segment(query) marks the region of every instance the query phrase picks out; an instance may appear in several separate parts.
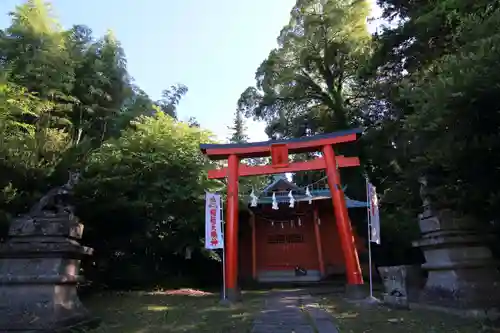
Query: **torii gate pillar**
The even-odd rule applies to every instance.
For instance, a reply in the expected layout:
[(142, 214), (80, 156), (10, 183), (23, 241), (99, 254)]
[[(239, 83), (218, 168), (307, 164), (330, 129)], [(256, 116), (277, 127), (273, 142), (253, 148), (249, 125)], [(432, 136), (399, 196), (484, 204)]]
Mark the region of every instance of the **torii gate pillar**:
[[(364, 295), (360, 291), (363, 281), (351, 225), (348, 215), (340, 180), (339, 167), (346, 167), (359, 166), (359, 159), (355, 157), (336, 156), (332, 145), (342, 143), (355, 141), (361, 130), (351, 130), (295, 139), (242, 144), (202, 144), (199, 149), (212, 160), (228, 159), (228, 167), (209, 171), (208, 175), (209, 179), (228, 178), (226, 215), (225, 248), (226, 271), (224, 272), (226, 284), (226, 294), (229, 301), (237, 301), (241, 298), (238, 286), (238, 180), (240, 176), (260, 175), (313, 170), (326, 170), (340, 240), (346, 267), (346, 289), (349, 296), (358, 298)], [(323, 156), (310, 161), (289, 163), (288, 159), (289, 153), (318, 152), (322, 152)], [(272, 156), (272, 165), (254, 166), (240, 165), (240, 160), (244, 158)]]
[(240, 159), (237, 155), (231, 154), (228, 158), (228, 171), (226, 215), (226, 229), (224, 234), (225, 238), (225, 255), (226, 271), (224, 272), (226, 284), (226, 297), (231, 301), (236, 301), (240, 299), (240, 292), (238, 286), (238, 203), (238, 171)]
[(339, 236), (345, 259), (348, 293), (357, 294), (357, 286), (363, 284), (363, 280), (353, 235), (344, 195), (341, 184), (339, 172), (335, 154), (331, 145), (325, 145), (322, 150), (326, 165), (326, 172), (336, 219)]

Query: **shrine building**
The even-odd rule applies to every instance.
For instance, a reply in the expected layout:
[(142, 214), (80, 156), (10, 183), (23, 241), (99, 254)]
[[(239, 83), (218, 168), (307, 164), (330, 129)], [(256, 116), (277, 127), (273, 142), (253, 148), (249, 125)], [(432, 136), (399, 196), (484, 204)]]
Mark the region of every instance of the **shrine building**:
[[(320, 180), (310, 187), (300, 187), (289, 181), (284, 174), (274, 175), (274, 181), (259, 192), (258, 196), (252, 191), (251, 196), (247, 197), (250, 215), (246, 223), (240, 223), (241, 231), (239, 237), (239, 276), (245, 280), (253, 280), (259, 282), (315, 282), (338, 275), (345, 275), (345, 263), (332, 205), (331, 194), (325, 179)], [(358, 255), (363, 256), (367, 251), (365, 245), (365, 237), (360, 237), (352, 230)], [(362, 209), (366, 211), (367, 203), (345, 197), (347, 209)]]

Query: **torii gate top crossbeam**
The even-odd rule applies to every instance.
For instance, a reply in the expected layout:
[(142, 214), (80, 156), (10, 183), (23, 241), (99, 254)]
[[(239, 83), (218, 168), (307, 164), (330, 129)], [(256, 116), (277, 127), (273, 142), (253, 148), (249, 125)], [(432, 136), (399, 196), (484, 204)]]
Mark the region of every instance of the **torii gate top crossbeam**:
[(286, 145), (289, 153), (299, 153), (320, 151), (323, 146), (341, 143), (351, 142), (356, 140), (358, 134), (362, 133), (362, 129), (350, 129), (352, 130), (340, 131), (326, 134), (283, 140), (273, 140), (261, 142), (238, 144), (201, 144), (200, 148), (203, 154), (207, 155), (212, 160), (221, 160), (226, 159), (231, 155), (236, 155), (240, 158), (248, 158), (265, 157), (271, 155), (271, 147), (277, 145)]

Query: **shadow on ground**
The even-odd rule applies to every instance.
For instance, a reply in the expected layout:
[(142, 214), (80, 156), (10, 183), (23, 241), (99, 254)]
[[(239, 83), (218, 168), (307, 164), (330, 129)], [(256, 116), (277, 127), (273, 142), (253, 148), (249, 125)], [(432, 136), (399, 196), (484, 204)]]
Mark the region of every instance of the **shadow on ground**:
[(468, 318), (464, 318), (451, 314), (440, 312), (421, 309), (407, 310), (403, 310), (391, 309), (382, 305), (375, 305), (357, 304), (349, 302), (340, 297), (332, 295), (329, 296), (323, 295), (318, 298), (321, 306), (333, 316), (340, 332), (369, 333), (367, 332), (402, 333), (465, 333), (498, 332), (490, 323), (486, 323), (482, 321)]
[(188, 295), (181, 295), (169, 292), (143, 293), (139, 292), (121, 293), (105, 293), (88, 298), (85, 303), (93, 315), (100, 317), (102, 321), (100, 327), (88, 332), (97, 333), (147, 333), (160, 332), (239, 333), (250, 332), (251, 327), (254, 316), (262, 307), (264, 292), (254, 292), (243, 293), (244, 303), (233, 306), (220, 305), (219, 295), (210, 294)]

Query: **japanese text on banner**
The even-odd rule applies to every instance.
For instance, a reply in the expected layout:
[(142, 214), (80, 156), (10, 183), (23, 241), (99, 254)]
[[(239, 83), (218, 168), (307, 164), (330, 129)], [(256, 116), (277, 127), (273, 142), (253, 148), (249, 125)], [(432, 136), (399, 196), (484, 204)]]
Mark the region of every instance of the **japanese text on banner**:
[(205, 241), (205, 249), (222, 249), (224, 246), (222, 231), (221, 214), (221, 196), (216, 194), (206, 192), (206, 206)]
[(379, 244), (381, 243), (380, 234), (380, 221), (379, 208), (378, 199), (375, 187), (370, 183), (368, 183), (368, 188), (369, 210), (369, 220), (371, 233), (370, 238), (371, 242)]

